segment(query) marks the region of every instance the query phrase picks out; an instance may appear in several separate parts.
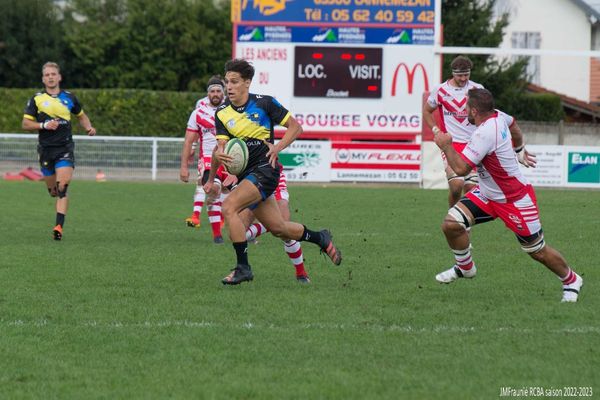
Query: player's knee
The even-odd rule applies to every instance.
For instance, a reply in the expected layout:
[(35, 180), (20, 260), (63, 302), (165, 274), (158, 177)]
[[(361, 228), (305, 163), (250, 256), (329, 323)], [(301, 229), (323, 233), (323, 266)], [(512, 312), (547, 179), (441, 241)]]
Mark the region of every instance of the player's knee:
[(547, 252), (545, 251), (546, 245), (544, 238), (541, 236), (534, 241), (527, 243), (522, 244), (521, 248), (524, 251), (535, 260), (543, 263), (545, 259)]
[(221, 212), (222, 214), (226, 220), (230, 218), (235, 212), (235, 208), (231, 203), (226, 200), (227, 201), (224, 201), (221, 207)]
[(445, 219), (442, 224), (442, 230), (446, 233), (457, 232), (461, 232), (467, 228), (472, 227), (472, 222), (465, 212), (461, 208), (455, 205), (449, 209)]
[(67, 192), (69, 184), (67, 183), (56, 182), (56, 192), (59, 198), (61, 199), (67, 197)]
[(282, 224), (276, 224), (273, 226), (269, 226), (269, 230), (272, 235), (278, 238), (287, 237), (286, 234), (285, 226)]

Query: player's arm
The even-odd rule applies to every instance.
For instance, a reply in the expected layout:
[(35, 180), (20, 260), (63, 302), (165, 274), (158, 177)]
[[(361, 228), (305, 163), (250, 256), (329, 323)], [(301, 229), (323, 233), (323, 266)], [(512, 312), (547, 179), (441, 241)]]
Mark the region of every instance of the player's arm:
[(452, 145), (452, 138), (450, 134), (441, 132), (434, 135), (434, 141), (439, 148), (443, 151), (447, 159), (448, 164), (457, 175), (461, 176), (465, 176), (469, 174), (472, 170), (472, 166), (468, 164), (454, 148)]
[(199, 136), (197, 132), (187, 129), (186, 132), (183, 145), (181, 154), (180, 171), (180, 180), (184, 182), (188, 182), (189, 178), (188, 162), (192, 148), (192, 144), (197, 141)]
[(278, 143), (274, 145), (267, 143), (269, 147), (269, 151), (267, 152), (267, 156), (272, 166), (275, 167), (277, 160), (279, 152), (286, 148), (297, 139), (304, 129), (301, 126), (293, 116), (289, 115), (288, 116), (281, 125), (287, 128), (282, 138)]
[(528, 152), (525, 148), (524, 137), (520, 128), (516, 121), (517, 120), (513, 120), (509, 127), (510, 132), (514, 150), (517, 155), (518, 161), (527, 168), (531, 167), (535, 168), (537, 162), (535, 154)]
[(205, 193), (210, 193), (218, 169), (222, 164), (226, 164), (232, 160), (232, 157), (224, 153), (224, 147), (228, 140), (222, 139), (218, 139), (217, 144), (213, 150), (211, 158), (211, 166), (206, 184), (203, 186)]
[(424, 102), (422, 110), (423, 120), (427, 125), (434, 133), (434, 135), (440, 133), (442, 130), (437, 127), (433, 112), (434, 113), (437, 109), (437, 106), (430, 105), (429, 99)]
[(84, 129), (88, 135), (89, 136), (94, 136), (96, 133), (96, 129), (93, 127), (89, 118), (82, 110), (81, 113), (77, 115), (80, 124)]
[(26, 117), (23, 117), (22, 124), (22, 129), (29, 131), (35, 131), (39, 130), (44, 129), (44, 123), (42, 122), (38, 122), (34, 120), (30, 119)]

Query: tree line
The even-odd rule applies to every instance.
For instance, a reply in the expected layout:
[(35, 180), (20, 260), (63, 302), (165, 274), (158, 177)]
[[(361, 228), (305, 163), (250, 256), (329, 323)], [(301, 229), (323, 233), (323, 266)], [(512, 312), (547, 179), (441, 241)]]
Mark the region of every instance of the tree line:
[(63, 86), (73, 88), (129, 88), (159, 90), (188, 91), (203, 90), (208, 77), (223, 69), (223, 64), (231, 56), (231, 24), (229, 18), (229, 0), (195, 0), (74, 0), (64, 1), (42, 0), (0, 0), (0, 86), (15, 88), (41, 87), (41, 66), (48, 60), (59, 62), (63, 78)]
[[(142, 89), (146, 90), (203, 92), (205, 83), (210, 76), (221, 71), (225, 62), (231, 55), (232, 26), (230, 20), (230, 0), (0, 0), (0, 88), (26, 88), (41, 87), (41, 65), (50, 59), (61, 64), (64, 88), (119, 89)], [(548, 95), (532, 95), (526, 93), (527, 77), (526, 73), (527, 57), (514, 62), (502, 61), (488, 55), (469, 56), (475, 63), (471, 79), (483, 84), (494, 93), (498, 107), (521, 120), (538, 120), (557, 121), (564, 117), (560, 102)], [(508, 24), (508, 15), (494, 16), (495, 0), (443, 0), (442, 5), (442, 21), (444, 28), (444, 44), (448, 46), (470, 46), (497, 47), (502, 41), (504, 31)], [(455, 55), (445, 54), (444, 59), (444, 79), (451, 75), (450, 63)]]

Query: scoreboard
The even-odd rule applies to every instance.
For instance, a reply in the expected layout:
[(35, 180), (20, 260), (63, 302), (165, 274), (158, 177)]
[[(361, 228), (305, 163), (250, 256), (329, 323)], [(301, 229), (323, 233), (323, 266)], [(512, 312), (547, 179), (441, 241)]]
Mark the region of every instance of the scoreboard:
[(303, 126), (305, 132), (355, 134), (365, 138), (374, 134), (417, 134), (421, 132), (421, 109), (423, 92), (430, 90), (433, 63), (434, 19), (435, 0), (397, 0), (391, 1), (369, 0), (232, 0), (233, 44), (233, 56), (253, 62), (256, 72), (250, 91), (254, 93), (271, 95), (288, 108)]
[(299, 97), (355, 98), (381, 98), (382, 48), (341, 47), (295, 46), (294, 61), (294, 96)]

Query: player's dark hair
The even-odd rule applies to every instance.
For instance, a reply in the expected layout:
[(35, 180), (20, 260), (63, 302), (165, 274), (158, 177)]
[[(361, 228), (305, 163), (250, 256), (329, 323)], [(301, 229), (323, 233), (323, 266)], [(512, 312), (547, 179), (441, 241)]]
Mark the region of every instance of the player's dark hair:
[(472, 62), (468, 57), (460, 55), (453, 59), (451, 63), (451, 69), (454, 71), (464, 71), (471, 70), (473, 66)]
[(238, 72), (243, 80), (252, 80), (255, 72), (254, 67), (247, 61), (243, 59), (233, 59), (226, 62), (225, 67), (225, 73), (230, 72)]
[(214, 75), (208, 80), (207, 84), (207, 88), (211, 87), (213, 85), (219, 85), (224, 88), (225, 85), (221, 76), (219, 75)]
[(485, 113), (493, 111), (495, 107), (493, 95), (489, 90), (485, 89), (471, 89), (468, 93), (468, 103), (469, 107), (477, 109), (481, 113)]

